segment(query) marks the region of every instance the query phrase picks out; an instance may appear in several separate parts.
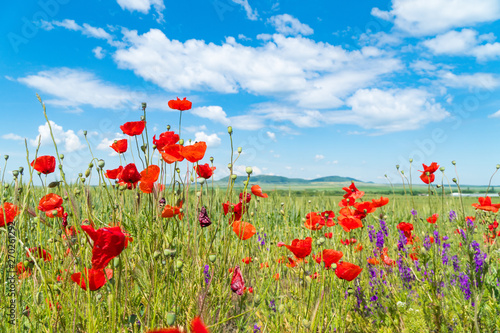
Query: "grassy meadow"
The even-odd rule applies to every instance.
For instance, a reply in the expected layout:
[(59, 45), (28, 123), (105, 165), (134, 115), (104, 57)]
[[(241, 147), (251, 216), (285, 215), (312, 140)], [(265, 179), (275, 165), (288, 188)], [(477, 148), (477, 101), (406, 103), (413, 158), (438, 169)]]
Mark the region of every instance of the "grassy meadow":
[[(1, 295), (0, 328), (4, 332), (168, 332), (240, 332), (497, 332), (500, 325), (500, 280), (497, 211), (497, 198), (455, 197), (448, 194), (462, 191), (451, 163), (436, 161), (449, 166), (449, 170), (428, 171), (427, 177), (436, 172), (436, 180), (427, 185), (422, 182), (416, 165), (411, 183), (403, 174), (404, 185), (334, 184), (316, 188), (256, 187), (249, 167), (245, 177), (232, 175), (241, 150), (229, 146), (227, 161), (210, 161), (210, 148), (205, 151), (194, 144), (182, 144), (172, 131), (154, 144), (146, 129), (128, 138), (127, 160), (135, 163), (113, 173), (99, 155), (82, 167), (81, 175), (75, 179), (66, 179), (63, 157), (54, 145), (53, 157), (56, 168), (42, 163), (15, 170), (13, 181), (6, 181), (5, 172), (13, 169), (5, 158), (1, 191), (2, 198), (0, 280)], [(229, 163), (230, 178), (226, 186), (214, 185), (210, 174), (212, 166), (225, 169)], [(60, 182), (46, 182), (46, 174), (56, 173)], [(29, 163), (38, 159), (37, 150), (26, 157)], [(201, 318), (204, 328), (192, 325), (193, 318)], [(449, 176), (451, 185), (441, 182), (441, 173)], [(181, 117), (186, 105), (174, 104)], [(147, 121), (146, 104), (141, 121)], [(294, 239), (306, 241), (294, 245)]]

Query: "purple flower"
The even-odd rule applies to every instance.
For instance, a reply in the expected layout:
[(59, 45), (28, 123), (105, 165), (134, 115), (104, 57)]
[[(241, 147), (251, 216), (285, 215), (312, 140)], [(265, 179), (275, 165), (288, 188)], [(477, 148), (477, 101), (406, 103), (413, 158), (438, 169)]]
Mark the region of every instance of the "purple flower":
[(477, 241), (472, 241), (471, 246), (473, 248), (475, 252), (474, 256), (475, 268), (476, 273), (482, 273), (483, 268), (487, 254), (481, 252), (479, 243), (475, 242)]
[(275, 300), (273, 299), (271, 300), (270, 300), (269, 304), (269, 308), (274, 312), (276, 312), (276, 307)]
[(431, 247), (430, 237), (429, 236), (425, 236), (424, 240), (423, 245), (426, 250), (429, 250)]
[(449, 216), (449, 221), (452, 222), (455, 220), (457, 216), (455, 211), (451, 210), (450, 209)]
[(373, 243), (373, 240), (376, 234), (375, 229), (373, 225), (368, 225), (368, 230), (370, 231), (368, 231), (370, 242)]
[(384, 247), (384, 233), (381, 229), (377, 234), (376, 246), (381, 249)]
[(407, 252), (405, 246), (407, 242), (407, 239), (403, 231), (400, 231), (400, 236), (398, 242), (398, 250), (404, 250), (402, 251)]
[(459, 272), (460, 268), (459, 261), (459, 259), (457, 255), (455, 255), (451, 257), (453, 266), (455, 272)]
[(261, 332), (261, 326), (258, 326), (256, 323), (253, 327), (253, 333), (256, 333)]
[(210, 269), (209, 265), (205, 265), (204, 268), (204, 272), (205, 280), (206, 284), (208, 284), (210, 280), (209, 267)]
[(469, 278), (467, 274), (462, 273), (461, 272), (459, 276), (460, 290), (463, 292), (465, 300), (469, 300), (471, 298), (471, 294)]
[(442, 258), (442, 262), (444, 265), (448, 265), (449, 261), (449, 259), (447, 255), (447, 251), (451, 246), (451, 245), (447, 243), (443, 243)]
[(380, 220), (380, 227), (381, 231), (383, 231), (386, 237), (387, 235), (388, 237), (388, 232), (387, 228), (386, 223), (384, 220)]
[(411, 213), (415, 218), (417, 215), (417, 211), (414, 209), (413, 210), (412, 208)]
[(441, 243), (441, 241), (438, 230), (436, 230), (434, 231), (434, 235), (435, 243), (438, 245), (442, 244)]

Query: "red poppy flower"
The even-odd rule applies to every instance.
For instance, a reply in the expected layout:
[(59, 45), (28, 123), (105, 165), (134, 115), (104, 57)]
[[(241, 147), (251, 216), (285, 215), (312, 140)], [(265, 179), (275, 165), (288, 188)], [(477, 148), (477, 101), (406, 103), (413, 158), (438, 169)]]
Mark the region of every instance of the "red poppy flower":
[(125, 153), (127, 150), (128, 144), (128, 140), (126, 139), (122, 139), (120, 140), (116, 140), (112, 143), (110, 147), (114, 150), (119, 154)]
[(322, 259), (325, 264), (325, 269), (330, 269), (333, 263), (337, 264), (339, 261), (343, 256), (343, 252), (339, 251), (336, 251), (332, 249), (324, 249), (322, 253)]
[(262, 192), (262, 190), (260, 186), (258, 185), (253, 185), (251, 188), (251, 190), (252, 194), (259, 197), (266, 198), (268, 197), (268, 194)]
[(364, 196), (365, 192), (358, 190), (355, 185), (353, 181), (349, 187), (343, 187), (343, 190), (347, 192), (343, 197), (346, 199), (349, 198), (351, 198), (355, 200), (360, 198)]
[(236, 293), (238, 295), (242, 295), (244, 291), (245, 285), (239, 266), (236, 266), (233, 272), (233, 274), (231, 282), (231, 287), (232, 291)]
[(329, 232), (331, 233), (326, 233), (323, 235), (327, 238), (331, 239), (333, 236), (333, 232)]
[(102, 269), (115, 257), (121, 253), (125, 247), (126, 243), (126, 237), (120, 227), (109, 227), (96, 230), (90, 225), (81, 225), (81, 227), (94, 242), (92, 254), (92, 268), (97, 270)]
[(58, 208), (59, 206), (60, 208), (63, 203), (63, 198), (58, 195), (54, 193), (49, 193), (40, 199), (38, 209), (39, 210), (44, 212), (51, 211)]
[(45, 250), (40, 247), (34, 247), (36, 248), (31, 248), (27, 251), (26, 255), (29, 259), (30, 255), (28, 254), (32, 253), (30, 254), (35, 258), (43, 258), (44, 261), (47, 262), (52, 260), (52, 256)]
[(230, 222), (237, 221), (235, 220), (240, 220), (243, 213), (243, 206), (241, 202), (238, 203), (238, 204), (234, 204), (229, 202), (223, 203), (223, 207), (224, 215), (227, 215), (228, 213), (232, 213), (230, 217)]
[(165, 218), (173, 218), (176, 214), (181, 221), (184, 215), (181, 211), (183, 203), (183, 201), (180, 201), (179, 206), (175, 206), (167, 205), (165, 206), (162, 212), (162, 217)]
[(18, 277), (18, 279), (24, 279), (32, 275), (31, 268), (29, 267), (25, 267), (23, 262), (21, 262), (16, 265), (16, 269)]
[(362, 251), (363, 247), (361, 243), (357, 243), (359, 244), (355, 247), (355, 252), (359, 252)]
[(137, 183), (141, 180), (141, 176), (138, 171), (134, 163), (130, 163), (123, 168), (122, 172), (118, 175), (118, 179), (120, 183), (123, 183), (127, 185), (128, 189), (131, 189), (136, 187)]
[(252, 258), (250, 257), (246, 257), (242, 259), (242, 262), (248, 265), (248, 264), (252, 262)]
[(387, 248), (383, 248), (382, 255), (381, 253), (381, 258), (385, 265), (390, 266), (396, 265), (395, 264), (396, 262), (388, 256), (388, 250)]
[(183, 111), (191, 109), (192, 105), (192, 102), (191, 102), (184, 97), (183, 100), (179, 100), (178, 96), (176, 100), (171, 100), (168, 102), (168, 106), (172, 109), (177, 109), (175, 110)]
[(256, 228), (251, 224), (247, 222), (239, 221), (234, 221), (233, 224), (233, 230), (236, 234), (241, 240), (246, 240), (252, 237), (256, 232)]
[(12, 203), (6, 202), (1, 206), (0, 207), (0, 227), (6, 226), (4, 225), (13, 223), (15, 217), (19, 214), (18, 207)]
[(44, 155), (46, 156), (41, 156), (31, 162), (31, 166), (37, 171), (43, 174), (49, 174), (55, 171), (56, 160), (54, 156)]
[(311, 237), (307, 237), (307, 238), (303, 240), (295, 239), (292, 241), (291, 245), (283, 245), (286, 247), (298, 258), (304, 258), (310, 254), (312, 250), (312, 239)]
[(367, 262), (372, 265), (378, 265), (379, 263), (379, 261), (375, 258), (371, 257), (367, 259)]
[(321, 215), (323, 218), (324, 222), (327, 227), (330, 227), (335, 226), (335, 223), (333, 219), (335, 216), (334, 212), (332, 211), (325, 211), (321, 213)]
[(168, 132), (161, 133), (159, 136), (158, 140), (156, 140), (156, 134), (153, 138), (153, 143), (159, 151), (163, 151), (164, 148), (170, 145), (172, 145), (176, 144), (179, 140), (180, 139), (179, 135), (172, 131), (166, 131)]
[(427, 184), (428, 184), (432, 183), (435, 179), (435, 177), (434, 172), (438, 170), (439, 166), (436, 162), (432, 162), (431, 165), (427, 166), (424, 164), (422, 164), (424, 169), (424, 171), (422, 171), (418, 170), (423, 173), (422, 174), (420, 177), (423, 182)]
[(206, 143), (202, 141), (200, 141), (188, 146), (182, 146), (181, 149), (181, 155), (189, 161), (189, 162), (194, 163), (198, 162), (200, 160), (204, 157), (207, 147)]
[(418, 254), (416, 253), (412, 253), (409, 255), (412, 260), (417, 261), (418, 259)]
[(105, 284), (107, 280), (111, 279), (113, 276), (113, 269), (105, 269), (106, 275), (104, 273), (103, 269), (89, 269), (85, 267), (83, 277), (81, 272), (75, 273), (71, 275), (71, 279), (80, 286), (83, 290), (87, 290), (87, 281), (91, 292), (99, 289)]
[(398, 229), (404, 232), (405, 237), (409, 238), (411, 235), (412, 231), (414, 228), (413, 224), (404, 222), (402, 222), (397, 225), (397, 229)]
[(484, 197), (479, 197), (478, 202), (479, 200), (479, 204), (477, 203), (472, 204), (472, 206), (476, 208), (476, 210), (478, 209), (486, 211), (490, 211), (494, 213), (498, 212), (500, 208), (500, 204), (492, 204), (491, 202), (491, 198), (488, 196)]
[(325, 222), (322, 216), (317, 214), (316, 212), (311, 212), (306, 215), (306, 220), (304, 224), (306, 228), (315, 231), (315, 230), (319, 230), (324, 226)]
[(354, 264), (347, 262), (340, 262), (337, 266), (335, 273), (338, 278), (343, 279), (347, 281), (351, 281), (355, 279), (361, 272), (362, 268)]
[(120, 126), (120, 128), (124, 134), (131, 136), (141, 135), (145, 128), (146, 122), (144, 121), (137, 121), (133, 122), (128, 122)]
[(439, 215), (435, 213), (436, 214), (431, 215), (433, 216), (427, 218), (427, 222), (432, 223), (430, 224), (435, 224), (437, 221)]
[(389, 198), (384, 197), (380, 197), (380, 199), (372, 199), (372, 205), (376, 208), (378, 208), (387, 205), (389, 201)]
[(340, 225), (343, 227), (344, 231), (348, 232), (351, 230), (363, 227), (362, 221), (354, 215), (355, 213), (354, 211), (346, 207), (340, 210), (338, 220)]
[(185, 159), (184, 158), (181, 153), (182, 146), (178, 145), (179, 144), (175, 144), (173, 145), (169, 145), (164, 147), (162, 152), (161, 153), (163, 159), (167, 164), (171, 164), (178, 161), (182, 161)]
[(213, 176), (213, 171), (217, 168), (215, 167), (209, 167), (211, 166), (207, 163), (206, 163), (202, 165), (196, 165), (193, 167), (198, 176), (203, 178), (208, 179)]
[[(196, 317), (192, 320), (191, 325), (191, 332), (194, 333), (210, 333), (204, 324), (200, 317)], [(164, 329), (151, 330), (146, 333), (182, 333), (185, 331), (182, 331), (177, 328), (166, 328)]]
[(118, 168), (109, 170), (106, 170), (105, 176), (109, 179), (117, 179), (120, 174), (123, 170), (123, 166), (119, 166)]
[(154, 165), (150, 165), (149, 167), (144, 170), (140, 172), (141, 179), (140, 188), (143, 193), (152, 193), (154, 187), (154, 183), (158, 180), (160, 169), (158, 166)]

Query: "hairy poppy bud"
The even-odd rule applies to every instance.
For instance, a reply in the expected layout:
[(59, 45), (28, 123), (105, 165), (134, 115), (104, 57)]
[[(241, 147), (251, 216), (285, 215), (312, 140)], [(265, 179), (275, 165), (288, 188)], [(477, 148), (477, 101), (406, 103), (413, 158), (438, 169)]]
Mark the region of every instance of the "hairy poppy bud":
[(401, 170), (401, 174), (404, 175), (404, 170)]
[(452, 162), (453, 165), (456, 165), (456, 161), (454, 159)]
[(252, 167), (248, 166), (247, 168), (246, 166), (246, 172), (248, 175), (252, 174), (253, 170)]
[(457, 179), (455, 178), (454, 178), (451, 180), (455, 183), (457, 183)]
[(141, 105), (143, 110), (145, 110), (147, 106), (147, 103), (146, 102), (142, 102)]
[(172, 326), (175, 322), (176, 318), (176, 314), (173, 312), (168, 312), (166, 317), (167, 319), (167, 324), (168, 326)]
[(161, 253), (161, 252), (157, 250), (157, 251), (154, 252), (153, 257), (154, 259), (158, 259), (160, 257)]
[(176, 268), (178, 269), (182, 269), (183, 265), (183, 261), (179, 260), (177, 260), (176, 263)]
[(216, 256), (215, 254), (211, 254), (210, 256), (209, 254), (209, 258), (210, 262), (214, 263), (216, 260)]
[(82, 177), (81, 179), (80, 177), (80, 181), (83, 183), (85, 183), (85, 181), (86, 179)]
[(213, 162), (214, 160), (214, 158), (212, 157), (210, 157), (210, 162)]
[(500, 164), (497, 164), (496, 167), (496, 169), (500, 169)]
[(396, 165), (396, 166), (396, 167), (398, 171), (400, 166), (398, 165)]
[(179, 145), (183, 145), (184, 143), (184, 139), (180, 139), (179, 141)]
[(22, 176), (24, 169), (21, 165), (21, 167), (19, 167), (19, 171)]
[(19, 174), (19, 171), (17, 170), (13, 170), (12, 173), (15, 178), (17, 178)]
[(167, 131), (169, 131), (171, 127), (170, 125), (167, 125)]
[(100, 169), (101, 168), (102, 169), (105, 165), (105, 161), (101, 159), (101, 160), (98, 161), (98, 165)]
[(413, 162), (413, 158), (410, 158), (409, 161), (411, 164)]
[(440, 167), (440, 171), (444, 172), (445, 171), (445, 167), (441, 166), (443, 167)]
[(232, 126), (228, 126), (228, 133), (231, 135), (233, 132)]
[(231, 169), (232, 168), (232, 164), (230, 163), (228, 163), (228, 169)]
[(205, 182), (205, 178), (200, 177), (198, 180), (198, 182), (201, 184), (199, 185), (203, 185)]
[(87, 130), (84, 130), (83, 132), (84, 136), (87, 136)]
[(9, 155), (4, 155), (5, 160), (8, 160), (9, 159)]
[(90, 169), (86, 169), (85, 173), (85, 177), (89, 177), (91, 172)]
[(64, 154), (60, 154), (59, 156), (61, 160), (64, 160)]
[(238, 153), (242, 153), (242, 147), (238, 147), (238, 150), (237, 148)]

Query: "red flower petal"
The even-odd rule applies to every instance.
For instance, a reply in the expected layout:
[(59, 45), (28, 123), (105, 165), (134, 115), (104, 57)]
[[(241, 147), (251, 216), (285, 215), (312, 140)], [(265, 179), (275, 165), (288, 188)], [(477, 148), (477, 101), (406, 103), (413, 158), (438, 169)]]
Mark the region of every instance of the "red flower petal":
[(354, 264), (347, 262), (342, 262), (337, 265), (335, 272), (338, 278), (343, 279), (347, 281), (351, 281), (355, 279), (361, 272), (362, 268)]
[(55, 171), (56, 160), (54, 156), (44, 155), (46, 156), (41, 156), (39, 157), (35, 160), (31, 162), (31, 166), (37, 171), (43, 174), (49, 174)]

